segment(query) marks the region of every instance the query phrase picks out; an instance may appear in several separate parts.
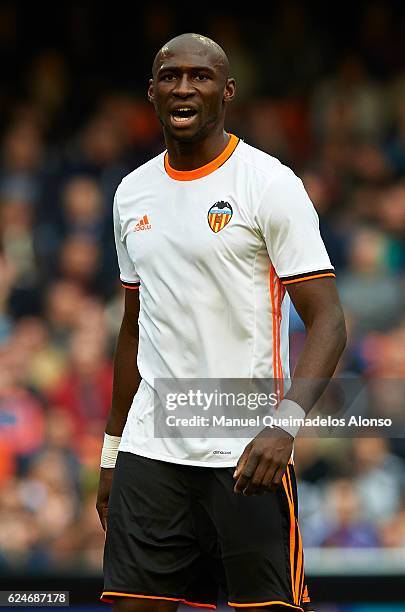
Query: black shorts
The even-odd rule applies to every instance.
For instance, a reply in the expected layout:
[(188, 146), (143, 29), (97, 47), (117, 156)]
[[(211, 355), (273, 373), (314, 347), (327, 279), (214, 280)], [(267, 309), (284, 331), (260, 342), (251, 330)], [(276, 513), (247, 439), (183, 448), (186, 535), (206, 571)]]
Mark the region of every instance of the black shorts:
[(260, 496), (243, 496), (234, 493), (233, 468), (216, 468), (187, 466), (150, 459), (120, 451), (115, 469), (109, 505), (108, 524), (104, 557), (104, 589), (101, 600), (111, 603), (114, 597), (125, 596), (175, 601), (205, 608), (215, 609), (220, 589), (225, 592), (229, 605), (237, 607), (280, 605), (292, 610), (309, 610), (309, 599), (304, 580), (302, 543), (297, 521), (297, 502), (296, 485), (293, 465), (289, 464), (283, 479), (283, 485), (275, 492)]

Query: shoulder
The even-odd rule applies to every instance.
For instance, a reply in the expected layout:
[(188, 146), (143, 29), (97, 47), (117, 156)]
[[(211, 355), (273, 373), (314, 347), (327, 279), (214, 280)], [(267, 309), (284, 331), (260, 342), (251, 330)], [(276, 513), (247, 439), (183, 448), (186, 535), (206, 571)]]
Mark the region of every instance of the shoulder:
[(265, 189), (269, 188), (273, 185), (293, 183), (300, 180), (290, 167), (285, 165), (277, 158), (257, 148), (252, 146), (241, 140), (237, 149), (238, 159), (239, 163), (253, 179)]
[(281, 192), (292, 192), (303, 189), (303, 185), (301, 180), (290, 167), (285, 165), (277, 158), (248, 144), (242, 140), (237, 147), (238, 174), (250, 188), (255, 197), (260, 199), (264, 196), (276, 195)]
[(125, 176), (123, 178), (116, 191), (116, 197), (127, 194), (133, 191), (133, 189), (138, 189), (142, 187), (142, 185), (150, 183), (152, 177), (162, 174), (164, 154), (164, 151), (135, 169)]
[(295, 198), (296, 194), (304, 194), (305, 190), (301, 180), (290, 167), (285, 165), (278, 159), (250, 145), (241, 140), (238, 147), (238, 174), (249, 188), (256, 206), (264, 202), (271, 202), (273, 207), (279, 202), (282, 207), (287, 199)]

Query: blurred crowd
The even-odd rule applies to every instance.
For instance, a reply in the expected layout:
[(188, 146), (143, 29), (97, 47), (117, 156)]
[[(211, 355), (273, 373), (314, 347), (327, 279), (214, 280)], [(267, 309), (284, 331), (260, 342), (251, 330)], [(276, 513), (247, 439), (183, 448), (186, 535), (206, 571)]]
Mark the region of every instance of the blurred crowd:
[[(135, 36), (133, 56), (116, 35), (110, 47), (115, 64), (107, 62), (102, 36), (93, 36), (92, 3), (72, 3), (60, 41), (56, 39), (19, 56), (20, 79), (16, 79), (8, 62), (0, 102), (3, 118), (0, 147), (0, 549), (0, 572), (100, 571), (104, 539), (95, 510), (100, 448), (111, 396), (113, 352), (123, 310), (123, 290), (119, 283), (111, 220), (113, 193), (124, 175), (164, 149), (160, 127), (145, 96), (149, 66), (158, 47), (180, 31), (198, 30), (216, 39), (227, 50), (238, 86), (238, 99), (230, 109), (227, 128), (247, 142), (279, 158), (301, 176), (320, 217), (322, 234), (337, 272), (337, 281), (347, 320), (349, 342), (337, 374), (373, 380), (405, 378), (405, 16), (396, 14), (396, 3), (367, 3), (347, 32), (348, 42), (335, 49), (331, 38), (312, 26), (312, 13), (305, 3), (283, 2), (268, 21), (255, 24), (235, 16), (213, 16), (197, 29), (195, 21), (189, 26), (165, 6), (154, 5), (140, 16), (141, 42)], [(405, 547), (405, 440), (370, 438), (349, 439), (299, 439), (296, 445), (296, 465), (300, 489), (300, 508), (304, 545), (319, 547)], [(8, 2), (0, 7), (0, 51), (9, 61), (25, 27), (19, 3)], [(304, 339), (303, 325), (293, 310), (291, 314), (291, 354), (293, 363)], [(401, 406), (402, 396), (391, 399), (395, 407)]]

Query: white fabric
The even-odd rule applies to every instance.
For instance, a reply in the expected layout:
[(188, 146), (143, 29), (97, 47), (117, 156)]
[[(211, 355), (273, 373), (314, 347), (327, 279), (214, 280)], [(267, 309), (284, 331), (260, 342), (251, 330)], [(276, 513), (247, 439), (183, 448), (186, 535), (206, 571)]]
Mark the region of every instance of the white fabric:
[[(272, 347), (280, 345), (281, 376), (289, 377), (288, 332), (289, 298), (278, 278), (332, 268), (319, 231), (317, 215), (300, 179), (276, 159), (240, 141), (232, 155), (218, 169), (204, 177), (185, 181), (174, 180), (165, 171), (163, 153), (126, 176), (118, 187), (114, 201), (114, 225), (121, 279), (129, 283), (140, 282), (139, 347), (137, 362), (143, 380), (134, 399), (123, 434), (120, 449), (148, 457), (192, 465), (234, 466), (249, 439), (154, 438), (153, 419), (154, 380), (160, 378), (272, 378), (278, 371)], [(220, 200), (232, 205), (233, 215), (228, 224), (216, 234), (208, 224), (208, 211)], [(135, 231), (136, 224), (147, 214), (148, 230)], [(269, 271), (272, 263), (275, 270), (272, 295), (269, 291)], [(273, 342), (274, 320), (278, 338)]]
[(285, 431), (295, 438), (297, 435), (303, 420), (305, 420), (306, 414), (303, 408), (297, 403), (288, 399), (283, 399), (280, 403), (274, 415), (275, 425), (280, 429)]
[(121, 436), (112, 436), (106, 433), (104, 435), (104, 441), (102, 450), (101, 455), (100, 467), (105, 468), (114, 468), (116, 463), (119, 447), (121, 440)]

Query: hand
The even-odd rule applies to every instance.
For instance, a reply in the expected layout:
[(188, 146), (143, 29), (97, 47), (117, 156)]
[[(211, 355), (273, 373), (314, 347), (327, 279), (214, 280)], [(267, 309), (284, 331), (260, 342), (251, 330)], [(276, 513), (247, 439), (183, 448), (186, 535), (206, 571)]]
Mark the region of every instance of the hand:
[(260, 495), (271, 491), (280, 485), (284, 473), (292, 451), (294, 439), (290, 434), (278, 428), (269, 428), (267, 427), (260, 432), (246, 447), (239, 459), (234, 474), (235, 483), (234, 492), (246, 495)]
[(103, 530), (106, 531), (107, 525), (108, 509), (108, 505), (112, 481), (113, 476), (114, 468), (100, 468), (100, 475), (96, 507), (100, 520)]

